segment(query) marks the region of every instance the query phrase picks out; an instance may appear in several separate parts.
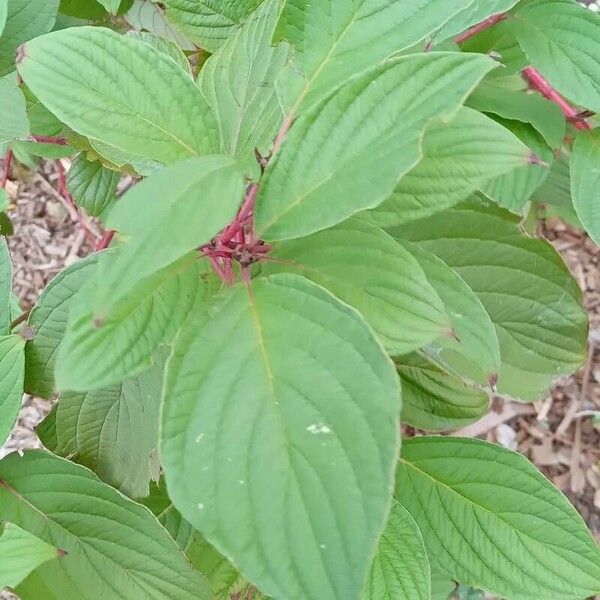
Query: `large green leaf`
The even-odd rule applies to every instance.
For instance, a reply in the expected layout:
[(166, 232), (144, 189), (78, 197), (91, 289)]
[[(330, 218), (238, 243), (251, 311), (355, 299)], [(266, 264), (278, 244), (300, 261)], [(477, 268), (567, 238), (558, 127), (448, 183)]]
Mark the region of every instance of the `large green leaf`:
[(427, 123), (435, 117), (450, 119), (476, 84), (495, 64), (486, 56), (441, 52), (406, 56), (392, 60), (350, 81), (297, 120), (266, 173), (256, 206), (256, 227), (260, 235), (272, 240), (300, 237), (333, 225), (358, 211), (377, 206), (391, 194), (402, 175), (411, 169), (419, 160), (422, 133)]
[(396, 481), (396, 497), (409, 511), (419, 526), (429, 554), (456, 580), (477, 587), (481, 587), (509, 600), (548, 598), (555, 600), (572, 600), (600, 593), (600, 551), (582, 519), (564, 496), (522, 455), (479, 440), (444, 437), (422, 437), (409, 439), (404, 444)]
[(73, 163), (68, 174), (67, 185), (77, 205), (85, 210), (89, 215), (98, 217), (104, 214), (116, 200), (116, 194), (117, 185), (120, 179), (120, 173), (107, 169), (99, 162), (92, 162), (86, 159), (84, 155), (80, 154)]
[(296, 113), (301, 105), (310, 105), (350, 77), (377, 64), (394, 53), (402, 51), (424, 38), (464, 8), (472, 4), (473, 0), (404, 0), (400, 2), (392, 0), (287, 0), (283, 9), (276, 31), (276, 41), (287, 40), (295, 47), (298, 66), (304, 75), (304, 81), (291, 93), (292, 101), (291, 113)]
[(451, 268), (435, 255), (424, 250), (415, 244), (400, 240), (399, 243), (412, 255), (422, 268), (427, 278), (441, 299), (451, 320), (453, 335), (444, 337), (436, 341), (427, 351), (438, 360), (448, 365), (454, 370), (461, 371), (465, 369), (468, 374), (483, 383), (495, 381), (500, 368), (500, 352), (498, 339), (491, 319), (481, 301), (463, 279)]
[(273, 262), (267, 262), (263, 268), (266, 273), (291, 271), (296, 272), (321, 285), (358, 310), (373, 328), (391, 355), (410, 352), (450, 332), (450, 320), (439, 297), (428, 281), (422, 269), (410, 253), (382, 230), (356, 218), (352, 218), (332, 228), (307, 237), (276, 244), (272, 252)]
[(500, 205), (514, 212), (521, 212), (534, 193), (544, 182), (552, 172), (549, 166), (553, 164), (554, 158), (553, 154), (541, 135), (529, 124), (516, 121), (499, 120), (526, 144), (530, 147), (533, 153), (542, 160), (544, 164), (531, 164), (519, 168), (483, 183), (480, 188), (485, 195)]
[[(561, 207), (572, 207), (572, 198), (571, 194), (572, 186), (571, 181), (570, 154), (563, 150), (557, 159), (553, 163), (549, 173), (540, 187), (533, 193), (532, 200), (542, 203), (549, 203)], [(590, 173), (587, 176), (594, 174)]]
[(50, 110), (75, 131), (141, 157), (167, 163), (216, 151), (218, 147), (217, 125), (206, 102), (188, 74), (161, 52), (140, 40), (98, 27), (77, 27), (47, 34), (24, 45), (24, 56), (19, 65), (19, 72), (32, 91)]
[(185, 71), (192, 77), (192, 72), (191, 65), (187, 57), (180, 47), (174, 42), (164, 37), (150, 33), (146, 31), (138, 31), (132, 30), (126, 33), (150, 45), (172, 59)]
[(482, 83), (467, 100), (466, 104), (476, 110), (497, 115), (504, 119), (513, 120), (531, 124), (544, 138), (547, 144), (553, 148), (557, 148), (562, 144), (566, 129), (565, 119), (560, 107), (536, 93), (529, 93), (523, 90), (511, 90), (504, 86), (497, 84), (498, 80), (491, 79)]
[(31, 572), (44, 563), (60, 557), (61, 553), (55, 548), (12, 523), (6, 523), (4, 531), (0, 537), (0, 554), (2, 558), (0, 565), (0, 590), (7, 587), (16, 588)]
[(496, 328), (500, 346), (502, 364), (499, 375), (499, 391), (528, 400), (537, 398), (558, 375), (575, 371), (581, 364), (586, 352), (587, 318), (581, 306), (581, 292), (560, 256), (547, 241), (529, 237), (520, 230), (517, 217), (490, 204), (473, 200), (430, 218), (406, 224), (392, 232), (396, 237), (416, 242), (423, 248), (435, 254), (455, 270), (479, 297)]
[(589, 234), (596, 243), (600, 244), (600, 130), (595, 130), (589, 133), (581, 133), (575, 141), (570, 162), (571, 182), (571, 192), (574, 206), (581, 222)]
[(126, 193), (111, 211), (107, 223), (107, 227), (118, 231), (122, 244), (111, 260), (103, 261), (98, 274), (98, 284), (91, 307), (101, 319), (105, 315), (109, 306), (128, 293), (137, 283), (180, 258), (192, 250), (208, 242), (234, 218), (243, 199), (244, 179), (238, 163), (231, 157), (213, 155), (188, 160), (160, 170), (143, 180)]
[(414, 354), (394, 358), (402, 386), (402, 420), (412, 426), (429, 431), (442, 431), (456, 429), (475, 421), (487, 412), (489, 404), (489, 397), (483, 390), (468, 386), (459, 378), (447, 372), (427, 358)]
[(210, 293), (210, 287), (202, 275), (211, 281), (206, 262), (199, 262), (195, 253), (191, 253), (141, 281), (98, 317), (103, 305), (94, 305), (97, 290), (104, 284), (104, 274), (114, 263), (114, 256), (110, 254), (104, 256), (93, 276), (81, 291), (70, 312), (69, 324), (59, 352), (56, 370), (56, 385), (60, 391), (71, 390), (84, 391), (98, 389), (121, 382), (148, 369), (155, 361), (161, 346), (172, 342), (196, 302)]
[(515, 5), (520, 0), (476, 0), (455, 15), (433, 35), (435, 39), (441, 41), (451, 38), (465, 31), (470, 27), (484, 21), (491, 16), (500, 14), (507, 11)]
[(463, 107), (449, 123), (434, 123), (426, 130), (423, 141), (422, 157), (419, 163), (400, 180), (393, 193), (381, 204), (369, 213), (374, 222), (383, 226), (391, 226), (430, 215), (443, 210), (467, 198), (486, 181), (526, 165), (529, 161), (531, 152), (519, 139), (508, 130), (488, 117), (472, 109)]
[(263, 0), (165, 0), (166, 16), (191, 38), (197, 44), (211, 52), (217, 50), (235, 31), (237, 27)]
[(25, 42), (35, 37), (49, 32), (54, 25), (60, 0), (8, 0), (7, 7), (6, 23), (0, 39), (0, 77), (15, 70), (15, 56), (18, 48)]
[(217, 118), (221, 139), (221, 152), (254, 160), (255, 147), (265, 156), (284, 116), (275, 88), (275, 79), (287, 61), (289, 52), (283, 44), (273, 49), (271, 41), (280, 4), (278, 0), (267, 0), (233, 36), (206, 63), (202, 69), (198, 84)]
[(24, 368), (24, 339), (17, 335), (0, 336), (0, 445), (4, 444), (10, 433), (17, 419), (23, 394)]
[(297, 275), (286, 274), (254, 279), (247, 289), (242, 283), (232, 288), (194, 325), (179, 338), (169, 365), (165, 387), (160, 452), (170, 495), (180, 512), (265, 593), (280, 598), (302, 598), (320, 600), (357, 598), (389, 510), (389, 491), (398, 450), (399, 386), (393, 365), (360, 315), (317, 285)]
[(93, 273), (99, 254), (94, 254), (69, 266), (56, 276), (46, 287), (40, 296), (28, 319), (28, 325), (32, 328), (33, 338), (27, 342), (25, 348), (26, 363), (25, 368), (25, 390), (29, 393), (50, 400), (55, 391), (54, 378), (54, 368), (58, 349), (66, 330), (69, 313), (74, 304), (75, 294)]
[(5, 237), (0, 237), (0, 335), (10, 334), (11, 328), (11, 321), (12, 323), (11, 308), (12, 276), (12, 264), (11, 257)]
[(439, 568), (432, 564), (431, 567), (431, 600), (456, 600), (450, 597), (450, 595), (456, 587), (456, 583), (446, 574), (442, 572)]
[(59, 10), (61, 15), (65, 15), (79, 19), (92, 20), (100, 20), (108, 17), (106, 9), (100, 4), (99, 0), (60, 0), (60, 5)]
[(44, 541), (60, 548), (67, 553), (61, 560), (47, 563), (38, 568), (16, 591), (23, 600), (39, 600), (43, 598), (56, 598), (58, 592), (62, 600), (97, 600), (101, 598), (129, 600), (208, 600), (212, 595), (203, 577), (194, 570), (174, 542), (147, 508), (137, 504), (102, 482), (89, 470), (43, 451), (33, 451), (21, 456), (11, 454), (0, 462), (0, 503), (3, 519), (13, 522)]
[(6, 22), (8, 11), (8, 0), (0, 0), (0, 35), (2, 35)]
[(540, 70), (554, 88), (578, 104), (595, 111), (600, 111), (600, 45), (597, 40), (600, 29), (600, 16), (578, 4), (575, 0), (530, 0), (519, 7), (510, 23), (522, 47), (531, 63)]
[(430, 566), (427, 557), (422, 537), (414, 520), (402, 505), (394, 501), (386, 527), (383, 533), (361, 596), (361, 600), (430, 600), (431, 596)]
[(15, 140), (25, 139), (29, 136), (30, 130), (30, 124), (27, 116), (25, 99), (18, 85), (15, 73), (12, 73), (0, 78), (0, 144), (4, 144)]
[(149, 495), (149, 482), (156, 474), (158, 435), (159, 407), (162, 388), (162, 362), (147, 372), (122, 384), (87, 393), (63, 393), (53, 410), (43, 423), (38, 427), (37, 432), (44, 446), (53, 452), (90, 468), (104, 481), (133, 498), (139, 498)]

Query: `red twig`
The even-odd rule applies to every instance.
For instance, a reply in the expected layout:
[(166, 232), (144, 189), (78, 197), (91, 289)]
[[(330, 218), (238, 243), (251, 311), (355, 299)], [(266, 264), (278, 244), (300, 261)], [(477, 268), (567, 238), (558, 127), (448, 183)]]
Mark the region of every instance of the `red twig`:
[(471, 27), (461, 34), (460, 34), (454, 38), (455, 43), (459, 44), (473, 37), (483, 31), (508, 18), (509, 14), (505, 12), (492, 16), (485, 20)]
[(64, 146), (68, 144), (68, 142), (65, 138), (52, 136), (31, 135), (32, 140), (41, 143), (51, 144)]
[(559, 106), (567, 119), (572, 122), (576, 128), (586, 130), (592, 129), (585, 119), (577, 109), (567, 102), (533, 66), (529, 66), (522, 70), (522, 75), (531, 88), (542, 94), (545, 98)]
[(271, 152), (272, 157), (280, 148), (287, 134), (293, 123), (294, 115), (291, 111), (285, 118), (280, 128), (274, 141), (273, 146)]
[(8, 180), (9, 173), (13, 158), (13, 152), (9, 149), (4, 156), (3, 163), (3, 171), (2, 178), (0, 182), (0, 187), (4, 189)]
[(107, 230), (103, 234), (96, 247), (96, 251), (100, 251), (106, 249), (110, 244), (115, 234), (115, 230)]

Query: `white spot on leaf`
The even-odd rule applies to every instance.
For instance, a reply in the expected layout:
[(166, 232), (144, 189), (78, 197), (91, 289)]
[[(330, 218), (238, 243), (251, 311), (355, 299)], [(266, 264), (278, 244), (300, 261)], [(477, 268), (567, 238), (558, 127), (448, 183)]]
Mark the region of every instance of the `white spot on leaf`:
[(331, 428), (327, 425), (323, 423), (310, 424), (306, 429), (309, 433), (316, 434), (328, 434), (332, 432)]

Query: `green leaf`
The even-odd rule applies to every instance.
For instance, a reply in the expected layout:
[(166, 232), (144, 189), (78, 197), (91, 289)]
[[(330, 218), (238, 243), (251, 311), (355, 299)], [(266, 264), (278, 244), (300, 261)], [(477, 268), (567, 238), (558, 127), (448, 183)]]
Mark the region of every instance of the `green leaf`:
[(289, 51), (283, 44), (273, 49), (271, 42), (279, 7), (279, 0), (266, 0), (260, 8), (248, 18), (247, 22), (228, 39), (220, 50), (208, 59), (201, 71), (198, 84), (217, 118), (221, 139), (221, 149), (223, 153), (254, 160), (255, 147), (265, 156), (283, 119), (283, 113), (275, 88), (275, 78), (287, 62)]
[(467, 105), (479, 111), (494, 114), (504, 119), (518, 121), (531, 124), (544, 138), (547, 144), (554, 149), (560, 147), (565, 136), (566, 128), (565, 118), (560, 108), (537, 93), (529, 93), (524, 90), (513, 91), (501, 85), (496, 84), (497, 80), (491, 79), (488, 81), (484, 81), (473, 93), (466, 102)]
[(489, 397), (483, 390), (468, 386), (459, 378), (447, 372), (427, 358), (414, 354), (394, 358), (401, 382), (403, 402), (401, 420), (412, 426), (428, 431), (444, 431), (460, 428), (477, 420), (487, 412), (489, 405)]
[(431, 600), (451, 600), (450, 595), (456, 587), (456, 583), (450, 579), (450, 577), (444, 573), (432, 563), (431, 568)]
[(479, 297), (495, 326), (500, 345), (502, 363), (499, 375), (498, 391), (527, 400), (536, 399), (560, 374), (574, 372), (582, 363), (586, 352), (587, 318), (581, 306), (581, 292), (568, 271), (561, 257), (547, 241), (526, 236), (518, 226), (519, 219), (492, 205), (474, 200), (430, 218), (406, 224), (392, 232), (394, 236), (412, 241), (440, 258), (457, 272)]
[(579, 134), (574, 144), (570, 162), (571, 182), (571, 192), (575, 209), (579, 218), (592, 239), (598, 244), (600, 240), (600, 130), (589, 132), (583, 132)]
[(414, 520), (402, 505), (394, 501), (386, 527), (383, 533), (361, 596), (361, 600), (430, 600), (430, 568), (421, 534)]
[(0, 445), (4, 444), (10, 434), (17, 419), (23, 395), (24, 367), (24, 339), (18, 335), (0, 336)]
[(102, 482), (89, 470), (43, 451), (33, 451), (21, 456), (11, 454), (0, 462), (0, 502), (3, 519), (14, 523), (46, 542), (59, 547), (67, 553), (61, 560), (43, 564), (16, 590), (22, 600), (39, 600), (43, 598), (55, 598), (58, 591), (62, 600), (94, 600), (102, 598), (169, 600), (208, 600), (212, 595), (203, 577), (193, 569), (175, 543), (147, 508), (137, 504)]
[(11, 331), (11, 321), (12, 323), (11, 308), (12, 276), (12, 264), (10, 252), (5, 237), (0, 238), (0, 335), (8, 335)]
[(452, 369), (460, 372), (484, 384), (496, 380), (500, 367), (500, 353), (499, 344), (494, 325), (481, 301), (460, 275), (436, 256), (409, 242), (398, 240), (404, 249), (411, 254), (423, 270), (428, 280), (439, 296), (451, 320), (452, 336), (445, 336), (424, 350)]
[(145, 31), (130, 31), (127, 33), (135, 38), (148, 44), (164, 54), (174, 60), (174, 62), (191, 76), (192, 75), (190, 63), (182, 50), (175, 43), (168, 39)]
[(8, 11), (8, 0), (0, 0), (0, 35), (2, 35), (6, 23)]
[(120, 6), (121, 2), (121, 0), (98, 0), (98, 1), (107, 11), (111, 13), (116, 14)]
[[(9, 206), (9, 197), (5, 189), (4, 188), (0, 188), (0, 212), (3, 212), (7, 210)], [(4, 258), (3, 256), (2, 267), (4, 266)]]
[(551, 598), (555, 600), (568, 600), (592, 596), (600, 591), (600, 551), (582, 519), (563, 495), (522, 455), (479, 440), (444, 437), (419, 437), (405, 441), (396, 479), (396, 497), (409, 511), (419, 526), (429, 554), (438, 563), (455, 579), (469, 585), (483, 588), (509, 600), (520, 600), (524, 598)]
[(310, 106), (349, 78), (378, 64), (388, 57), (412, 46), (445, 23), (449, 18), (471, 4), (474, 0), (402, 0), (348, 0), (333, 2), (329, 0), (286, 0), (276, 31), (276, 41), (287, 40), (296, 48), (296, 64), (305, 76), (300, 88), (293, 93), (294, 100), (290, 112), (296, 114), (301, 105)]
[(100, 20), (105, 18), (108, 16), (105, 8), (100, 4), (98, 0), (60, 0), (60, 5), (59, 10), (61, 14), (81, 19), (92, 20)]
[(32, 91), (51, 111), (76, 132), (145, 158), (167, 163), (215, 151), (218, 143), (217, 126), (206, 102), (187, 73), (161, 52), (139, 40), (100, 27), (77, 27), (47, 34), (24, 45), (24, 57), (19, 64), (19, 72)]
[(530, 125), (516, 121), (507, 121), (501, 120), (501, 122), (526, 144), (531, 148), (532, 152), (546, 164), (530, 164), (490, 180), (482, 184), (480, 189), (486, 196), (506, 208), (519, 214), (535, 192), (549, 176), (551, 172), (547, 165), (553, 165), (554, 159), (552, 151), (547, 145), (540, 134)]
[(90, 138), (88, 141), (91, 149), (100, 159), (104, 163), (110, 168), (116, 168), (123, 171), (129, 171), (129, 165), (138, 175), (147, 176), (160, 169), (163, 165), (156, 161), (145, 158), (137, 154), (129, 152), (125, 152), (115, 146)]
[(112, 259), (103, 262), (98, 275), (98, 285), (90, 307), (98, 318), (102, 319), (107, 316), (111, 305), (127, 294), (138, 282), (164, 268), (191, 251), (208, 242), (234, 218), (243, 199), (244, 179), (240, 165), (231, 157), (213, 155), (189, 160), (158, 171), (129, 190), (112, 209), (107, 220), (107, 228), (117, 230), (122, 243)]
[(89, 162), (84, 155), (80, 154), (73, 163), (68, 173), (67, 186), (77, 205), (82, 208), (91, 216), (99, 217), (106, 214), (106, 212), (116, 200), (116, 190), (120, 177), (120, 173), (107, 169), (99, 162)]
[(18, 85), (15, 72), (0, 78), (0, 144), (22, 139), (27, 139), (30, 132), (30, 124), (27, 116), (25, 99)]
[(475, 110), (463, 107), (449, 123), (433, 123), (425, 132), (422, 147), (422, 157), (419, 163), (400, 180), (391, 196), (368, 214), (380, 226), (392, 226), (434, 214), (468, 198), (485, 181), (524, 166), (529, 162), (530, 151), (518, 138), (501, 125)]
[(23, 529), (12, 523), (6, 523), (4, 531), (0, 537), (0, 553), (2, 560), (0, 567), (0, 590), (7, 587), (16, 588), (28, 575), (45, 562), (62, 557), (60, 551)]
[(162, 387), (162, 364), (158, 364), (149, 371), (122, 384), (87, 393), (63, 393), (53, 410), (36, 431), (46, 449), (92, 469), (100, 479), (133, 498), (139, 498), (149, 495), (149, 481), (157, 475), (153, 467), (158, 441), (159, 406)]
[(99, 254), (91, 255), (69, 266), (56, 276), (44, 289), (30, 315), (28, 321), (33, 333), (33, 339), (27, 341), (25, 348), (25, 390), (29, 393), (50, 400), (55, 392), (54, 377), (54, 368), (58, 349), (66, 331), (68, 316), (74, 305), (75, 292), (78, 292), (94, 271)]
[(273, 240), (300, 237), (336, 224), (358, 211), (377, 206), (391, 194), (401, 177), (420, 160), (421, 137), (426, 124), (434, 118), (450, 119), (476, 84), (495, 64), (488, 57), (455, 53), (431, 53), (399, 57), (353, 79), (296, 121), (272, 164), (267, 170), (256, 206), (256, 228), (260, 236)]
[(56, 369), (56, 384), (59, 390), (71, 390), (84, 391), (98, 389), (121, 382), (150, 368), (154, 362), (161, 346), (172, 342), (196, 302), (200, 301), (210, 293), (211, 288), (201, 275), (207, 271), (206, 262), (200, 263), (195, 253), (191, 253), (142, 280), (99, 317), (95, 309), (96, 292), (105, 282), (105, 274), (115, 263), (113, 253), (107, 253), (101, 260), (96, 271), (87, 284), (81, 291), (71, 311), (69, 323), (65, 337), (60, 347)]
[(62, 133), (64, 126), (32, 93), (25, 85), (21, 85), (20, 88), (25, 98), (27, 115), (30, 125), (31, 133), (38, 135), (49, 136), (58, 136)]
[(456, 14), (436, 32), (433, 37), (437, 40), (442, 41), (453, 37), (465, 31), (470, 27), (484, 21), (491, 16), (506, 12), (514, 6), (520, 0), (476, 0), (467, 7)]
[(544, 76), (556, 90), (579, 105), (594, 111), (600, 111), (600, 45), (597, 41), (600, 28), (600, 17), (592, 11), (581, 6), (574, 0), (530, 0), (519, 7), (510, 23), (519, 42), (529, 60)]
[(259, 6), (262, 0), (222, 0), (218, 1), (212, 0), (164, 0), (167, 18), (173, 22), (195, 42), (200, 46), (210, 52), (216, 51), (255, 8)]
[(548, 175), (541, 186), (533, 193), (532, 200), (542, 203), (546, 203), (565, 208), (572, 208), (571, 183), (570, 160), (569, 152), (561, 151), (559, 158), (554, 161)]
[(24, 42), (50, 31), (55, 22), (59, 4), (59, 0), (8, 0), (6, 22), (0, 41), (0, 76), (3, 76), (15, 70), (15, 57), (17, 50)]
[(339, 298), (358, 310), (377, 334), (390, 354), (402, 354), (416, 349), (450, 332), (450, 321), (442, 302), (419, 265), (409, 252), (382, 230), (356, 218), (352, 218), (332, 228), (307, 237), (275, 244), (271, 254), (275, 261), (264, 263), (263, 272), (296, 272), (326, 288)]
[(196, 49), (193, 43), (180, 31), (166, 20), (163, 10), (156, 4), (150, 0), (134, 0), (132, 5), (125, 15), (126, 19), (133, 28), (139, 31), (144, 30), (153, 34), (164, 38), (173, 42), (180, 48), (185, 51), (195, 51)]
[[(287, 274), (254, 279), (247, 289), (243, 283), (229, 289), (204, 317), (179, 338), (168, 368), (165, 387), (160, 451), (170, 495), (180, 512), (265, 593), (280, 598), (357, 599), (390, 505), (389, 487), (398, 450), (399, 385), (391, 362), (360, 315), (320, 287), (299, 276)], [(310, 578), (300, 575), (310, 566)]]

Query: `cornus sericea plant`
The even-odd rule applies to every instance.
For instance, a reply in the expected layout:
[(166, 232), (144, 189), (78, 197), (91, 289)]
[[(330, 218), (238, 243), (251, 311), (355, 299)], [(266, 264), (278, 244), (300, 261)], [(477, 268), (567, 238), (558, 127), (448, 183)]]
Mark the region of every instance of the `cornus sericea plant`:
[[(0, 460), (0, 587), (12, 587), (22, 599), (231, 600), (446, 600), (457, 585), (477, 587), (509, 600), (578, 600), (600, 593), (600, 550), (572, 505), (525, 458), (494, 443), (434, 434), (456, 430), (487, 413), (491, 392), (527, 402), (539, 399), (556, 377), (577, 370), (586, 352), (587, 323), (579, 289), (556, 251), (526, 229), (542, 209), (579, 223), (600, 241), (600, 145), (595, 114), (600, 108), (600, 18), (571, 0), (244, 0), (219, 2), (204, 0), (2, 0), (0, 4), (0, 133), (4, 156), (2, 188), (20, 167), (35, 168), (39, 156), (54, 162), (57, 191), (95, 250), (53, 278), (30, 313), (20, 314), (11, 298), (11, 265), (5, 241), (0, 248), (0, 444), (14, 426), (23, 391), (57, 402), (37, 432), (45, 448)], [(3, 233), (10, 233), (10, 220), (2, 215)], [(11, 199), (2, 191), (2, 211)]]

